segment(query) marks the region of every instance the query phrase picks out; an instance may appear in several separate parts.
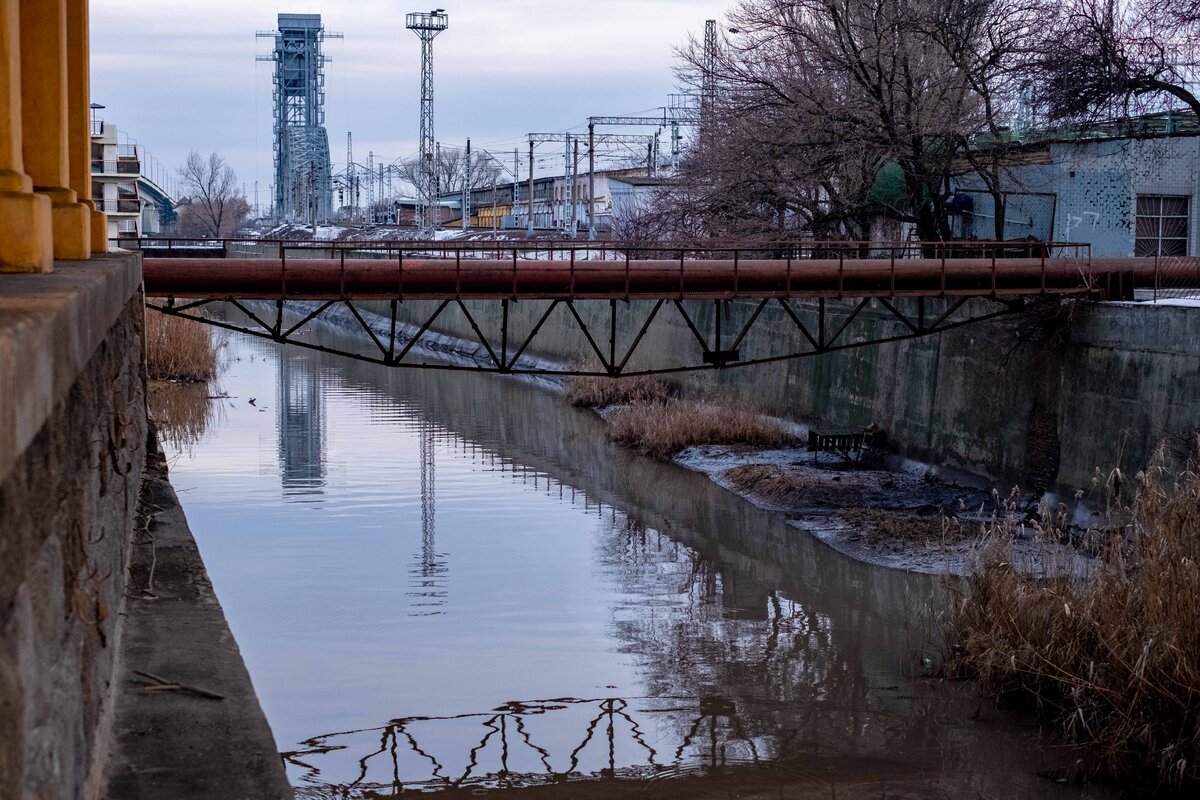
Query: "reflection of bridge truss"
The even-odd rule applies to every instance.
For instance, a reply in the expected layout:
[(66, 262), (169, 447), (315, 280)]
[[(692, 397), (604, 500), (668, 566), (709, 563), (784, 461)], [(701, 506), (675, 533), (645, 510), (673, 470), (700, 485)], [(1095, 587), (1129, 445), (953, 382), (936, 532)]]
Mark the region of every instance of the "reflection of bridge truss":
[[(698, 699), (678, 697), (638, 698), (640, 709), (624, 698), (559, 698), (528, 702), (509, 702), (490, 712), (437, 717), (409, 717), (395, 720), (383, 727), (318, 736), (304, 742), (304, 749), (283, 753), (286, 763), (302, 771), (297, 798), (366, 798), (406, 791), (466, 787), (522, 787), (590, 778), (644, 778), (685, 767), (715, 770), (731, 763), (759, 763), (762, 759), (755, 738), (747, 733), (733, 700), (715, 696)], [(439, 723), (458, 728), (475, 723), (477, 740), (471, 744), (462, 764), (452, 765), (421, 740), (426, 736), (436, 741)], [(357, 775), (345, 783), (325, 783), (316, 760), (361, 744), (377, 748), (357, 759)], [(683, 735), (674, 747), (663, 752), (655, 748), (646, 731), (665, 715), (679, 722)], [(535, 729), (540, 718), (556, 715), (569, 716), (581, 730), (574, 739), (537, 740), (538, 735), (557, 729), (547, 724), (542, 732)]]

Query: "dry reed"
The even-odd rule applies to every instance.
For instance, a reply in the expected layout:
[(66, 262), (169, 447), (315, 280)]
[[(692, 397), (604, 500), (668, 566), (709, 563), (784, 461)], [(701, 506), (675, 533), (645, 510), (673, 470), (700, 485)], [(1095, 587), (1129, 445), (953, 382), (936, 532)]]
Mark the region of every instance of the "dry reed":
[[(1015, 515), (1004, 516), (987, 529), (991, 541), (961, 587), (952, 587), (955, 596), (947, 621), (950, 669), (975, 678), (1000, 695), (1032, 698), (1080, 748), (1079, 771), (1084, 775), (1147, 783), (1176, 792), (1193, 792), (1200, 786), (1200, 479), (1194, 463), (1178, 474), (1167, 474), (1162, 448), (1142, 474), (1136, 498), (1130, 504), (1113, 508), (1100, 557), (1086, 569), (1055, 562), (1051, 554), (1032, 571), (1015, 556), (1013, 541), (1022, 521)], [(1063, 519), (1034, 524), (1034, 533), (1049, 542), (1064, 536)]]
[(662, 460), (668, 460), (686, 447), (705, 444), (714, 445), (742, 444), (769, 448), (790, 446), (796, 444), (796, 437), (782, 426), (744, 405), (711, 404), (682, 400), (668, 402), (637, 403), (620, 407), (609, 417), (611, 438), (648, 456)]
[(735, 488), (744, 493), (754, 495), (771, 502), (786, 506), (795, 505), (807, 499), (814, 491), (821, 492), (827, 488), (828, 480), (818, 480), (806, 475), (790, 472), (776, 465), (768, 464), (748, 464), (731, 469), (724, 474)]
[(214, 341), (209, 329), (201, 323), (156, 312), (147, 311), (146, 316), (145, 332), (147, 373), (151, 379), (181, 381), (205, 381), (213, 378), (217, 375), (220, 344)]
[(597, 376), (578, 376), (569, 378), (565, 381), (566, 397), (574, 407), (597, 408), (617, 404), (665, 402), (677, 394), (674, 386), (652, 376), (635, 376), (616, 378)]

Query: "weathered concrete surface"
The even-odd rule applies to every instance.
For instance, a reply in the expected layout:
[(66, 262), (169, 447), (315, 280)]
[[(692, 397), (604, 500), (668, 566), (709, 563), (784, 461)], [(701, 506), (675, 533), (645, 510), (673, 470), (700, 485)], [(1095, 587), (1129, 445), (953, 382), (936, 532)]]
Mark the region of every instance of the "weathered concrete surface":
[(40, 431), (55, 405), (64, 398), (141, 284), (140, 257), (133, 255), (111, 255), (84, 262), (57, 262), (53, 274), (6, 274), (0, 284), (0, 482)]
[[(1137, 304), (1076, 304), (1070, 313), (1048, 312), (1015, 315), (932, 336), (759, 366), (694, 373), (682, 379), (704, 391), (751, 401), (770, 413), (797, 420), (849, 427), (877, 423), (886, 430), (892, 450), (900, 456), (1034, 489), (1088, 489), (1097, 469), (1106, 472), (1118, 466), (1131, 475), (1144, 465), (1160, 439), (1184, 437), (1200, 424), (1200, 310)], [(675, 311), (665, 307), (650, 327), (631, 365), (648, 369), (678, 363), (677, 353), (697, 353), (693, 335)], [(802, 340), (793, 322), (778, 305), (768, 306), (740, 347), (743, 357), (768, 357), (794, 351)], [(531, 349), (552, 359), (585, 362), (591, 349), (564, 307), (553, 311)], [(905, 327), (877, 306), (867, 308), (843, 335), (842, 341), (904, 334)], [(510, 303), (510, 347), (517, 347), (545, 309), (546, 302)], [(619, 354), (637, 332), (652, 304), (637, 301), (617, 304)], [(500, 303), (466, 302), (494, 348), (499, 345)], [(577, 303), (579, 312), (601, 346), (608, 345), (608, 304)], [(475, 342), (476, 335), (462, 313), (451, 305), (432, 329)], [(736, 301), (723, 306), (726, 345), (755, 308), (754, 302)], [(684, 304), (700, 331), (711, 334), (717, 305), (690, 301)], [(410, 302), (400, 305), (403, 322), (421, 324), (433, 310), (434, 303)], [(795, 303), (797, 314), (811, 330), (816, 330), (816, 303)], [(830, 306), (830, 328), (836, 331), (851, 303)], [(915, 301), (896, 300), (896, 304), (915, 318)], [(927, 320), (942, 312), (935, 301), (926, 301)], [(382, 303), (363, 306), (386, 314)]]
[[(222, 800), (292, 798), (275, 742), (176, 496), (167, 479), (166, 463), (159, 451), (149, 456), (143, 495), (151, 510), (146, 528), (134, 541), (122, 655), (116, 679), (114, 746), (108, 762), (104, 796), (110, 800), (128, 800), (156, 798)], [(151, 675), (182, 686), (221, 696), (218, 700), (186, 689), (154, 690)]]
[(142, 363), (142, 309), (136, 256), (57, 266), (54, 274), (6, 276), (0, 282), (0, 798), (93, 797), (105, 742), (109, 688), (119, 643), (119, 611), (125, 586), (127, 545), (137, 506), (146, 442), (145, 381)]

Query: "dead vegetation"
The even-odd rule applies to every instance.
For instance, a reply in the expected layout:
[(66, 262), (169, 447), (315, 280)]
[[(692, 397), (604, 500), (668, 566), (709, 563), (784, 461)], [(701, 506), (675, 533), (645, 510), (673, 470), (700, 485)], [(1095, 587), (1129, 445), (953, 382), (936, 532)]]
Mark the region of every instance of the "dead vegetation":
[(566, 397), (573, 406), (585, 408), (596, 408), (619, 404), (665, 402), (678, 394), (675, 387), (661, 379), (650, 376), (636, 376), (617, 378), (597, 376), (576, 376), (565, 380)]
[(794, 506), (811, 499), (813, 492), (821, 492), (827, 488), (828, 479), (815, 479), (809, 475), (794, 473), (772, 464), (749, 464), (728, 470), (724, 475), (739, 492), (753, 495), (773, 503), (785, 506)]
[(669, 402), (642, 402), (619, 407), (609, 418), (611, 439), (653, 458), (667, 460), (687, 447), (699, 445), (747, 445), (765, 448), (778, 448), (796, 445), (797, 438), (782, 425), (765, 417), (749, 406), (738, 404), (714, 404), (688, 400), (673, 400)]
[(861, 539), (870, 544), (931, 544), (958, 542), (974, 533), (969, 526), (964, 526), (959, 520), (938, 513), (924, 514), (915, 512), (862, 508), (850, 508), (839, 512), (843, 521), (860, 532)]
[(148, 377), (153, 380), (164, 380), (190, 382), (206, 381), (215, 377), (218, 370), (218, 358), (221, 345), (213, 339), (208, 328), (201, 323), (156, 312), (146, 312), (145, 319), (146, 361)]
[(1099, 558), (1085, 571), (1053, 563), (1022, 564), (1012, 545), (1020, 533), (1053, 542), (1062, 538), (1061, 520), (1029, 525), (1020, 516), (1007, 515), (988, 528), (990, 541), (964, 585), (951, 587), (954, 600), (945, 622), (950, 670), (975, 678), (1000, 696), (1033, 699), (1081, 749), (1078, 767), (1082, 774), (1126, 781), (1143, 780), (1153, 787), (1188, 793), (1200, 786), (1200, 528), (1200, 479), (1195, 462), (1182, 472), (1168, 473), (1161, 448), (1150, 466), (1140, 474), (1140, 487), (1133, 502), (1113, 508), (1108, 519), (1119, 521), (1109, 532)]

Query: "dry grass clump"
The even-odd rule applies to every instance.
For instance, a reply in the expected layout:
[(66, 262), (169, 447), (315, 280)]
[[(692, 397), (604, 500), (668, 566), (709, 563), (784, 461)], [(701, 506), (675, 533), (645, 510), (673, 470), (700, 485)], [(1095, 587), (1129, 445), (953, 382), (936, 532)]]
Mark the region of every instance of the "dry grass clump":
[(677, 394), (671, 385), (660, 379), (652, 376), (634, 376), (617, 378), (596, 376), (577, 376), (569, 378), (565, 381), (566, 395), (569, 402), (575, 407), (595, 408), (618, 404), (665, 402)]
[(796, 437), (782, 426), (744, 405), (716, 405), (692, 401), (679, 400), (666, 403), (638, 403), (621, 407), (609, 418), (611, 438), (648, 456), (666, 461), (686, 447), (705, 444), (716, 445), (741, 444), (770, 448), (790, 446), (796, 443)]
[(956, 519), (939, 514), (924, 515), (911, 512), (861, 508), (852, 508), (840, 512), (842, 519), (848, 524), (861, 532), (867, 542), (907, 543), (925, 543), (958, 541), (971, 532)]
[(205, 381), (215, 377), (218, 369), (218, 357), (220, 345), (214, 341), (208, 328), (201, 323), (157, 312), (148, 312), (145, 317), (146, 362), (148, 375), (152, 380)]
[(783, 505), (793, 505), (805, 499), (811, 492), (825, 490), (828, 486), (823, 482), (815, 481), (806, 476), (790, 472), (776, 465), (766, 464), (748, 464), (731, 469), (724, 474), (737, 490)]
[[(1019, 567), (1011, 543), (1016, 523), (1003, 519), (991, 527), (994, 539), (956, 597), (948, 618), (951, 667), (978, 679), (993, 692), (1029, 696), (1053, 717), (1067, 736), (1081, 746), (1080, 769), (1086, 774), (1125, 780), (1142, 780), (1182, 793), (1200, 788), (1200, 479), (1195, 463), (1177, 476), (1165, 473), (1161, 449), (1142, 477), (1135, 501), (1113, 511), (1120, 524), (1093, 568), (1040, 579)], [(1052, 522), (1036, 532), (1050, 540), (1059, 538)]]
[(210, 384), (197, 382), (174, 384), (156, 381), (149, 386), (148, 401), (159, 435), (176, 450), (188, 450), (199, 442), (212, 423), (222, 417), (224, 406), (212, 397)]

